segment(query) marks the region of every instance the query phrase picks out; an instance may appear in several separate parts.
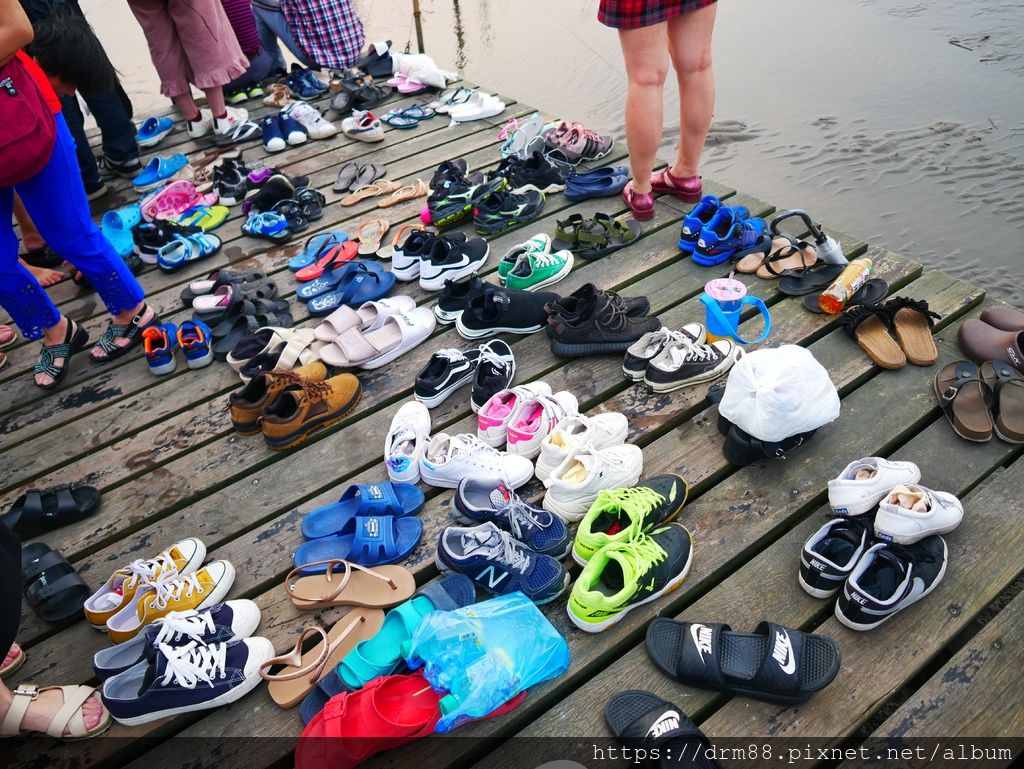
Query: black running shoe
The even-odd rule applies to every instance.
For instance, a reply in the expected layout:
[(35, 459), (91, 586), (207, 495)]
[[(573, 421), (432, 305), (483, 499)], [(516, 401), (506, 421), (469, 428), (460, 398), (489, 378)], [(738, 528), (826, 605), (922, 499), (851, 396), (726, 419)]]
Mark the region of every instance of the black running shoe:
[(630, 316), (621, 299), (615, 295), (602, 293), (596, 295), (581, 308), (580, 314), (571, 319), (565, 316), (555, 315), (549, 319), (549, 335), (551, 339), (551, 351), (558, 357), (569, 358), (613, 352), (623, 352), (645, 334), (659, 329), (662, 323), (656, 318)]
[(801, 553), (798, 580), (801, 587), (811, 596), (822, 599), (831, 598), (839, 591), (863, 554), (871, 545), (873, 538), (873, 514), (854, 517), (833, 518), (816, 531), (805, 543)]
[(460, 175), (447, 177), (435, 188), (427, 200), (428, 223), (440, 228), (452, 226), (472, 214), (476, 205), (496, 191), (507, 187), (508, 182), (503, 176), (484, 183), (474, 185)]
[(461, 157), (456, 159), (448, 160), (441, 163), (435, 171), (430, 182), (430, 188), (433, 192), (442, 186), (443, 182), (449, 179), (464, 180), (468, 167), (467, 161)]
[(901, 545), (893, 543), (878, 543), (869, 548), (857, 563), (844, 585), (836, 604), (835, 613), (838, 620), (851, 629), (864, 631), (875, 628), (900, 611), (929, 594), (941, 581), (945, 573), (948, 555), (946, 543), (940, 535), (931, 535), (912, 545)]
[(240, 171), (234, 163), (226, 163), (225, 165), (214, 167), (212, 174), (213, 185), (218, 195), (220, 203), (229, 206), (237, 205), (244, 200), (248, 190), (248, 185), (244, 171)]
[(547, 313), (544, 308), (545, 303), (555, 300), (558, 296), (552, 293), (486, 289), (484, 293), (470, 301), (465, 309), (456, 320), (456, 328), (460, 335), (468, 339), (480, 338), (502, 333), (530, 334), (544, 327), (547, 320)]
[(650, 309), (649, 300), (645, 297), (620, 297), (613, 292), (604, 291), (598, 288), (593, 283), (588, 283), (567, 296), (562, 297), (548, 306), (549, 314), (561, 316), (571, 321), (577, 319), (583, 311), (589, 307), (591, 302), (599, 295), (610, 295), (618, 297), (626, 308), (627, 314), (633, 317), (639, 317), (646, 316)]
[(742, 349), (731, 340), (723, 339), (712, 343), (698, 344), (683, 342), (667, 345), (663, 351), (648, 363), (643, 380), (654, 392), (668, 392), (681, 388), (713, 380), (727, 372), (742, 354)]
[(415, 378), (414, 397), (428, 408), (434, 408), (442, 404), (451, 394), (474, 378), (481, 353), (480, 348), (463, 351), (452, 348), (438, 350), (433, 354), (426, 365)]
[(514, 378), (515, 370), (515, 360), (511, 347), (502, 340), (492, 340), (479, 347), (480, 355), (474, 379), (471, 397), (471, 407), (474, 412), (478, 412), (494, 394), (509, 387)]
[(513, 192), (519, 194), (533, 191), (548, 194), (565, 190), (567, 173), (544, 155), (540, 152), (535, 152), (525, 160), (509, 158), (509, 160), (517, 160), (509, 166), (506, 174)]
[(473, 212), (475, 229), (480, 234), (497, 234), (538, 217), (543, 208), (545, 200), (543, 193), (532, 191), (521, 194), (515, 194), (499, 189), (478, 202)]
[(444, 324), (454, 323), (471, 301), (480, 296), (488, 289), (495, 291), (500, 290), (498, 286), (485, 281), (474, 273), (466, 279), (458, 282), (447, 280), (434, 308), (434, 314), (438, 321)]

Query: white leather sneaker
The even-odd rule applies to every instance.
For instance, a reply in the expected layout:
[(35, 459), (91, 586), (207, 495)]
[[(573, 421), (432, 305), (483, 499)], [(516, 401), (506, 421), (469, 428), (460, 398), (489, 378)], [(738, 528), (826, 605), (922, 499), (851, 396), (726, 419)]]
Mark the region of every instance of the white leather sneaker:
[(539, 455), (535, 464), (535, 476), (542, 481), (547, 480), (556, 467), (562, 463), (572, 450), (588, 444), (597, 450), (624, 443), (628, 433), (628, 422), (623, 414), (616, 412), (606, 412), (591, 416), (579, 414), (565, 417), (556, 426), (541, 442)]
[(579, 521), (587, 512), (601, 490), (633, 486), (638, 482), (643, 468), (643, 454), (640, 448), (630, 443), (601, 449), (585, 446), (572, 451), (545, 482), (547, 489), (542, 506), (570, 523)]
[(879, 539), (905, 545), (915, 543), (927, 536), (947, 533), (957, 528), (963, 517), (963, 505), (954, 495), (913, 484), (899, 484), (881, 502), (875, 520), (875, 534)]
[(496, 477), (502, 479), (514, 488), (520, 487), (529, 481), (533, 474), (533, 463), (525, 457), (500, 451), (484, 443), (474, 435), (464, 434), (452, 436), (440, 432), (432, 438), (420, 463), (420, 473), (423, 481), (434, 486), (446, 488), (457, 488), (460, 481), (466, 477)]
[(538, 381), (502, 390), (494, 394), (477, 413), (478, 421), (477, 435), (485, 444), (496, 448), (506, 444), (509, 422), (520, 400), (533, 397), (552, 394), (551, 387), (542, 381)]
[(420, 480), (420, 462), (428, 444), (431, 420), (427, 407), (418, 401), (411, 401), (403, 405), (394, 416), (384, 444), (384, 457), (391, 482), (416, 483)]
[(868, 457), (850, 463), (838, 477), (828, 482), (828, 494), (833, 513), (838, 516), (851, 516), (864, 514), (873, 510), (884, 497), (898, 484), (915, 484), (920, 480), (921, 474), (919, 468), (912, 462), (889, 460), (877, 457)]
[(510, 417), (507, 428), (507, 451), (533, 459), (539, 454), (543, 440), (563, 418), (578, 413), (578, 402), (575, 396), (567, 391), (561, 391), (550, 396), (543, 395), (520, 399), (514, 412)]

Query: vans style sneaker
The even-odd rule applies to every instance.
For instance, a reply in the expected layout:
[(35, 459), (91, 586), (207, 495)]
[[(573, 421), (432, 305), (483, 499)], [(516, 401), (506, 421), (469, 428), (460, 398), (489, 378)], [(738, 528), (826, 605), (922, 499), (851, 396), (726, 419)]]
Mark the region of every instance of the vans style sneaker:
[(473, 379), (480, 356), (480, 350), (476, 348), (464, 351), (453, 348), (444, 348), (432, 354), (426, 365), (415, 378), (414, 397), (428, 408), (434, 408), (442, 404), (450, 395)]
[(678, 331), (664, 328), (645, 334), (625, 351), (623, 366), (623, 372), (627, 378), (636, 381), (643, 381), (648, 364), (668, 346), (688, 341), (694, 344), (705, 344), (707, 337), (707, 330), (701, 323), (686, 324)]
[(549, 395), (542, 395), (520, 399), (508, 422), (507, 435), (507, 451), (533, 459), (539, 454), (543, 440), (563, 418), (578, 413), (578, 402), (575, 396), (567, 391), (562, 391)]
[(568, 523), (579, 521), (595, 501), (601, 490), (632, 486), (636, 484), (642, 472), (643, 462), (642, 450), (631, 443), (599, 449), (587, 446), (575, 450), (556, 468), (545, 482), (547, 489), (542, 507), (555, 513)]
[(881, 501), (875, 520), (875, 534), (880, 540), (906, 544), (912, 544), (930, 535), (947, 533), (958, 527), (964, 515), (962, 503), (953, 495), (945, 492), (935, 491), (919, 485), (909, 484), (899, 484)]
[(534, 551), (558, 559), (564, 558), (572, 544), (566, 524), (559, 518), (548, 511), (528, 503), (521, 499), (510, 486), (498, 478), (468, 478), (461, 479), (454, 498), (453, 517), (462, 523), (472, 525), (491, 522)]
[(946, 569), (948, 554), (946, 543), (939, 535), (932, 535), (912, 545), (901, 545), (884, 542), (875, 544), (866, 551), (847, 580), (836, 604), (835, 615), (841, 623), (854, 630), (870, 630), (880, 625), (896, 613), (926, 596), (941, 582)]
[(420, 463), (421, 478), (427, 484), (444, 488), (456, 488), (463, 477), (499, 477), (516, 488), (528, 482), (533, 474), (533, 463), (525, 457), (498, 451), (471, 434), (450, 435), (440, 432), (432, 438)]
[(87, 620), (95, 629), (106, 630), (106, 622), (124, 608), (133, 604), (138, 592), (157, 580), (193, 573), (204, 562), (207, 550), (203, 542), (196, 538), (188, 538), (174, 544), (150, 560), (138, 559), (113, 573), (103, 586), (84, 602), (84, 612)]
[(839, 592), (864, 553), (873, 543), (872, 516), (867, 515), (860, 517), (845, 517), (831, 519), (806, 541), (801, 552), (798, 580), (801, 587), (811, 596), (823, 599), (830, 598)]
[(509, 387), (514, 379), (516, 367), (513, 351), (507, 343), (501, 340), (491, 340), (479, 346), (480, 356), (474, 377), (471, 395), (471, 407), (474, 413), (478, 413), (495, 394)]
[(649, 362), (642, 380), (655, 392), (667, 392), (713, 380), (726, 373), (743, 354), (742, 348), (730, 340), (724, 339), (708, 344), (696, 344), (685, 341), (668, 345), (655, 357)]
[(262, 681), (259, 672), (262, 665), (276, 655), (273, 645), (267, 638), (251, 637), (243, 640), (205, 645), (193, 641), (179, 648), (161, 644), (153, 661), (142, 662), (104, 682), (101, 693), (103, 702), (115, 720), (126, 726), (136, 726), (170, 716), (215, 708), (236, 701), (253, 689)]
[(915, 484), (920, 481), (921, 473), (918, 467), (912, 462), (890, 460), (878, 457), (867, 457), (850, 463), (836, 478), (828, 482), (828, 494), (833, 513), (840, 516), (856, 516), (872, 511), (889, 493), (896, 486), (902, 484)]
[(506, 444), (508, 426), (515, 410), (522, 400), (544, 395), (551, 396), (551, 387), (541, 380), (523, 385), (501, 390), (490, 397), (478, 411), (478, 420), (477, 434), (480, 440), (490, 446), (497, 448)]
[(403, 405), (394, 416), (384, 444), (384, 457), (391, 482), (416, 484), (420, 479), (420, 462), (428, 444), (431, 425), (430, 415), (425, 405), (417, 401), (412, 401)]
[(623, 444), (628, 434), (628, 422), (623, 414), (616, 412), (605, 412), (591, 416), (580, 414), (569, 415), (562, 419), (548, 435), (541, 441), (540, 452), (535, 464), (535, 473), (537, 478), (543, 481), (547, 479), (555, 468), (562, 463), (572, 450), (587, 445), (597, 449)]

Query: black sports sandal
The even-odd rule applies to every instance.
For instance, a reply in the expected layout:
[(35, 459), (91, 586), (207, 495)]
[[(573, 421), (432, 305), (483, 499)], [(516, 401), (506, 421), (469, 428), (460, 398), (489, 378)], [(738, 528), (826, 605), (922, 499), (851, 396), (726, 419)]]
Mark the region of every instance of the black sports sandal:
[(574, 250), (574, 254), (582, 259), (594, 260), (608, 255), (631, 244), (641, 235), (642, 227), (635, 219), (613, 218), (607, 214), (597, 213), (592, 220), (588, 220), (579, 231), (578, 236), (579, 248)]
[[(141, 309), (128, 324), (123, 325), (110, 322), (96, 345), (106, 353), (106, 357), (98, 358), (90, 355), (90, 359), (96, 363), (103, 363), (115, 360), (127, 354), (142, 341), (142, 332), (145, 327), (152, 325), (159, 325), (161, 321), (159, 315), (154, 312), (152, 318), (143, 324), (142, 319), (150, 308), (144, 303)], [(116, 344), (115, 339), (128, 339), (128, 344), (121, 346)]]
[[(40, 384), (36, 381), (36, 386), (46, 390), (54, 389), (64, 378), (72, 355), (84, 349), (89, 343), (89, 335), (87, 331), (69, 318), (64, 341), (56, 345), (43, 345), (40, 352), (40, 357), (34, 368), (34, 374), (45, 374), (51, 377), (52, 381), (48, 384)], [(54, 361), (59, 358), (63, 358), (63, 363), (58, 367)]]
[(704, 733), (679, 709), (669, 702), (647, 692), (630, 690), (614, 695), (606, 706), (604, 715), (609, 728), (624, 746), (636, 749), (641, 748), (651, 751), (650, 755), (657, 751), (658, 758), (650, 764), (665, 769), (721, 769), (721, 764), (706, 755), (711, 743)]

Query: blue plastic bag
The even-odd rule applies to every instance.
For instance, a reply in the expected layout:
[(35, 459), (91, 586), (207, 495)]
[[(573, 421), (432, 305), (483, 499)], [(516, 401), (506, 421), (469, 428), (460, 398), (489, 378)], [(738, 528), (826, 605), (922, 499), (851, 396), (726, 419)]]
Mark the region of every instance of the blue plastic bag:
[(406, 648), (406, 663), (413, 669), (423, 667), (426, 679), (436, 691), (450, 692), (440, 702), (442, 717), (436, 728), (437, 732), (448, 732), (465, 721), (485, 716), (519, 693), (538, 683), (562, 675), (569, 667), (569, 651), (566, 642), (532, 602), (519, 591), (453, 611), (432, 612), (423, 619)]

